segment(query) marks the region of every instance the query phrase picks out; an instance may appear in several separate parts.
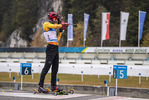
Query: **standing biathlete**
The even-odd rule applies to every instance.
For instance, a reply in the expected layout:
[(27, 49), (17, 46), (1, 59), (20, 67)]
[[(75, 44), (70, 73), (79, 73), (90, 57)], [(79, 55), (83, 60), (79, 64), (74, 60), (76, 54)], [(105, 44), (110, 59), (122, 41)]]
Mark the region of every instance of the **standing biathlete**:
[[(56, 85), (56, 79), (59, 66), (59, 56), (58, 47), (59, 43), (58, 43), (60, 40), (62, 34), (63, 28), (63, 24), (61, 24), (59, 17), (58, 19), (58, 14), (54, 12), (49, 12), (48, 16), (49, 22), (45, 22), (43, 25), (43, 33), (46, 40), (48, 44), (46, 50), (46, 59), (44, 67), (42, 70), (40, 78), (39, 86), (38, 91), (41, 92), (45, 93), (49, 92), (45, 89), (44, 88), (44, 81), (45, 77), (49, 70), (52, 65), (51, 72), (51, 89), (52, 91), (56, 90), (60, 90), (59, 89)], [(59, 33), (57, 38), (57, 34), (55, 28), (56, 29), (60, 29), (60, 33)]]

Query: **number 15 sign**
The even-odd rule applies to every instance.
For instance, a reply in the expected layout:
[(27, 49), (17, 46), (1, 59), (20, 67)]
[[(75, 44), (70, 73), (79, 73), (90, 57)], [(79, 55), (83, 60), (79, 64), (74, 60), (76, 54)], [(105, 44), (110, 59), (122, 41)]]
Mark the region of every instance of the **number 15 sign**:
[(127, 79), (127, 66), (125, 65), (113, 65), (113, 78), (120, 79)]

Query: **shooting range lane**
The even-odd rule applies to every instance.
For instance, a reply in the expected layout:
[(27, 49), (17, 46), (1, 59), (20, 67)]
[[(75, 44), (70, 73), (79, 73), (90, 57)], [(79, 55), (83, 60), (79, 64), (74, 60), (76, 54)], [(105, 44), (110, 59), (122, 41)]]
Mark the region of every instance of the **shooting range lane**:
[(76, 94), (62, 95), (58, 95), (56, 96), (48, 94), (34, 94), (30, 91), (22, 91), (14, 90), (16, 91), (10, 90), (12, 91), (8, 90), (4, 91), (5, 90), (1, 90), (0, 93), (0, 100), (4, 100), (2, 99), (9, 100), (11, 97), (11, 100), (29, 100), (27, 99), (32, 100), (42, 100), (40, 99), (44, 100), (57, 99), (61, 99), (65, 100), (63, 99), (68, 100), (66, 99), (71, 100), (69, 99), (74, 100), (131, 100), (129, 99), (134, 100), (147, 100), (149, 99), (135, 98), (124, 97), (116, 96), (104, 96), (89, 94)]

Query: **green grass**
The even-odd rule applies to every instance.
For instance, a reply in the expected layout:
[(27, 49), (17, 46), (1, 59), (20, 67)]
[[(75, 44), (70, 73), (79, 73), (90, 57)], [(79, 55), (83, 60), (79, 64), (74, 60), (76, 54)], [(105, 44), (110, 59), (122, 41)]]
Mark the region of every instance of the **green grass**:
[[(66, 84), (83, 85), (90, 85), (101, 86), (105, 86), (104, 84), (104, 80), (109, 80), (109, 76), (99, 76), (99, 77), (98, 79), (98, 75), (84, 75), (83, 78), (83, 83), (81, 80), (81, 75), (64, 74), (58, 74), (57, 77), (58, 78), (60, 79), (59, 84)], [(149, 80), (146, 80), (146, 77), (142, 77), (141, 80), (141, 85), (139, 85), (139, 77), (127, 77), (127, 79), (119, 79), (118, 82), (118, 87), (128, 87), (145, 88), (149, 88)], [(11, 78), (9, 78), (9, 73), (3, 72), (1, 72), (0, 75), (0, 81), (3, 82), (13, 82), (13, 77), (16, 77), (17, 78), (16, 82), (20, 82), (21, 81), (21, 77), (20, 74), (15, 73), (11, 73)], [(38, 83), (40, 78), (40, 74), (36, 74), (38, 73), (34, 74), (34, 78), (32, 80), (32, 75), (24, 75), (23, 78), (23, 82), (29, 82)], [(45, 81), (45, 83), (49, 83), (50, 85), (51, 78), (51, 74), (48, 73), (46, 76)], [(115, 86), (116, 79), (115, 81), (111, 75), (111, 82), (109, 82), (108, 86)]]

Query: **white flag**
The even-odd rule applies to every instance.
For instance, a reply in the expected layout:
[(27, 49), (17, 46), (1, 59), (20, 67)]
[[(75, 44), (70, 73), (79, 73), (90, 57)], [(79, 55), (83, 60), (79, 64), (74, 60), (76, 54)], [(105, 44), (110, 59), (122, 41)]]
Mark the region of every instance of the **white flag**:
[(129, 15), (129, 13), (125, 12), (121, 12), (121, 18), (120, 31), (120, 40), (126, 40), (126, 37), (127, 27)]
[(102, 40), (105, 40), (109, 39), (109, 31), (110, 17), (110, 13), (102, 13)]
[(86, 41), (87, 28), (89, 19), (89, 14), (85, 14), (84, 12), (84, 41)]

